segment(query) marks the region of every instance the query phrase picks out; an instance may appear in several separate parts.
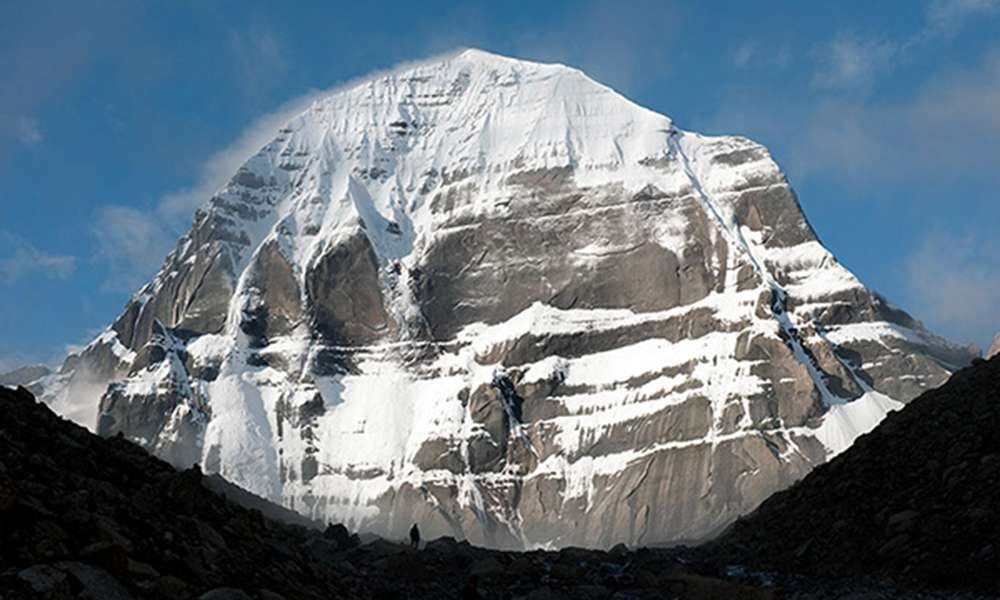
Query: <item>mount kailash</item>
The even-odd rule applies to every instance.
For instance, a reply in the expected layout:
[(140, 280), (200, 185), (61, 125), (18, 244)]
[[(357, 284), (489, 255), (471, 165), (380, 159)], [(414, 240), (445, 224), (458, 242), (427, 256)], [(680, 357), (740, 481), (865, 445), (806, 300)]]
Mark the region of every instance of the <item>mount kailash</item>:
[(765, 148), (745, 138), (692, 134), (567, 66), (533, 63), (470, 50), (382, 75), (323, 98), (289, 121), (200, 209), (155, 278), (135, 293), (119, 318), (83, 350), (32, 386), (53, 408), (108, 436), (119, 432), (181, 468), (193, 464), (311, 517), (399, 539), (417, 521), (428, 538), (449, 535), (496, 548), (607, 546), (697, 540), (711, 535), (846, 447), (894, 409), (945, 379), (974, 355), (927, 332), (920, 323), (863, 285), (818, 241), (786, 179)]

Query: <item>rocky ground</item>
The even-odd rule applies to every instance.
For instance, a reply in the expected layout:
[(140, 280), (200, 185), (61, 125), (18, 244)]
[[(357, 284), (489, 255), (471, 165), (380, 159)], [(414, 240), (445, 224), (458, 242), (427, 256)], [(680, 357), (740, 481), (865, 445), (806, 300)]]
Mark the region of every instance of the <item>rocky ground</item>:
[(903, 410), (889, 415), (875, 431), (859, 439), (847, 452), (815, 470), (795, 486), (770, 498), (755, 512), (737, 522), (723, 537), (701, 551), (720, 565), (739, 563), (753, 569), (850, 578), (878, 577), (912, 589), (940, 588), (965, 590), (1000, 596), (1000, 356), (955, 373), (944, 386), (921, 395)]
[(948, 598), (993, 597), (999, 590), (997, 507), (1000, 503), (1000, 358), (957, 373), (945, 387), (922, 396), (844, 454), (738, 522), (719, 542), (699, 549), (626, 549), (515, 553), (486, 550), (446, 538), (431, 541), (418, 550), (382, 539), (363, 543), (338, 525), (322, 530), (294, 515), (194, 470), (179, 472), (122, 438), (102, 439), (52, 413), (25, 390), (0, 390), (0, 600), (35, 598), (263, 600), (325, 598)]

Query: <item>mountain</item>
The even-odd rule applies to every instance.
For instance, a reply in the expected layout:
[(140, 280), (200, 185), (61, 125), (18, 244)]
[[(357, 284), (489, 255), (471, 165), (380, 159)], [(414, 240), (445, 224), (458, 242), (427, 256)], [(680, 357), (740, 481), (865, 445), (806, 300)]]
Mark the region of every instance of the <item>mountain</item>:
[(713, 534), (844, 449), (885, 416), (973, 359), (969, 351), (928, 333), (920, 323), (864, 286), (824, 248), (803, 214), (791, 187), (765, 148), (745, 138), (690, 133), (567, 66), (527, 62), (470, 50), (380, 75), (317, 101), (274, 134), (199, 211), (156, 277), (133, 296), (118, 319), (56, 373), (31, 386), (50, 406), (105, 435), (120, 433), (181, 468), (193, 464), (312, 518), (398, 539), (417, 521), (430, 537), (446, 535), (497, 548), (640, 545), (700, 539)]
[(53, 372), (46, 365), (28, 365), (0, 374), (0, 385), (13, 386), (25, 385), (47, 376)]
[(740, 563), (759, 569), (855, 578), (878, 576), (911, 586), (973, 590), (994, 597), (1000, 593), (1000, 443), (1000, 356), (955, 373), (945, 385), (920, 396), (899, 412), (890, 415), (874, 431), (860, 438), (848, 451), (816, 469), (789, 490), (774, 495), (750, 515), (741, 519), (712, 546), (722, 564)]

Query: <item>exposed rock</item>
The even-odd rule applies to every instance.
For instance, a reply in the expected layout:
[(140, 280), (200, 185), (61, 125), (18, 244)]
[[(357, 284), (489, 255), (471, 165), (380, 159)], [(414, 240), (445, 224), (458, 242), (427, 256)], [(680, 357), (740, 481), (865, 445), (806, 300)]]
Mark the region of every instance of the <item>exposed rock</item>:
[(198, 600), (253, 600), (252, 597), (243, 591), (235, 588), (216, 588), (198, 596)]

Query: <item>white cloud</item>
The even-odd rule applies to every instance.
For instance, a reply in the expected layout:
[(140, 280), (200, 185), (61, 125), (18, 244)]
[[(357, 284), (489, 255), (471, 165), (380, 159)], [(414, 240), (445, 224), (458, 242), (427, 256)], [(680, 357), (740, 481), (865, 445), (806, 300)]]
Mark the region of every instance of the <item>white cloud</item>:
[(819, 51), (819, 67), (814, 76), (813, 83), (817, 87), (829, 89), (865, 88), (871, 85), (877, 75), (891, 68), (900, 50), (899, 46), (892, 41), (881, 39), (868, 39), (862, 38), (853, 33), (841, 32), (827, 45)]
[(271, 89), (279, 83), (287, 72), (288, 66), (281, 43), (273, 32), (267, 29), (244, 31), (230, 31), (228, 44), (237, 68), (238, 82), (248, 96), (260, 98), (264, 90)]
[(745, 42), (737, 48), (733, 55), (733, 63), (738, 67), (746, 67), (753, 57), (756, 51), (756, 45), (752, 42)]
[(987, 54), (977, 67), (962, 71), (933, 75), (909, 97), (887, 102), (850, 96), (824, 95), (810, 101), (769, 88), (735, 90), (725, 96), (729, 99), (711, 119), (697, 125), (706, 131), (748, 135), (780, 151), (789, 172), (797, 179), (817, 173), (834, 174), (846, 180), (860, 183), (874, 180), (917, 179), (940, 181), (951, 178), (1000, 180), (1000, 76), (1000, 51)]
[(16, 118), (14, 122), (14, 133), (16, 137), (22, 144), (30, 146), (37, 145), (43, 141), (43, 136), (40, 131), (37, 120), (23, 115)]
[(789, 45), (761, 47), (756, 41), (746, 41), (736, 48), (732, 56), (733, 65), (740, 69), (755, 67), (756, 68), (783, 68), (790, 64), (792, 57)]
[(813, 79), (814, 86), (824, 89), (857, 90), (866, 91), (879, 76), (890, 71), (915, 50), (928, 47), (944, 38), (952, 37), (973, 18), (988, 18), (1000, 14), (1000, 0), (933, 0), (926, 5), (923, 25), (911, 35), (895, 39), (881, 37), (863, 37), (851, 32), (841, 31), (827, 44), (818, 48), (818, 66)]
[(925, 237), (915, 252), (906, 259), (905, 268), (913, 312), (928, 323), (934, 329), (942, 332), (954, 339), (974, 341), (985, 348), (1000, 326), (1000, 244), (993, 240), (984, 240), (973, 235), (958, 235), (947, 233), (934, 233)]
[(60, 279), (68, 277), (75, 271), (76, 259), (71, 256), (49, 254), (39, 249), (29, 242), (19, 237), (9, 233), (0, 231), (0, 239), (6, 247), (12, 250), (10, 254), (0, 259), (0, 283), (11, 284), (25, 276), (36, 274), (47, 277)]
[(103, 285), (107, 289), (127, 291), (134, 289), (156, 271), (174, 243), (163, 222), (150, 213), (123, 206), (107, 206), (100, 208), (90, 230), (97, 248), (96, 257), (106, 262), (109, 273)]
[(934, 0), (928, 4), (925, 14), (926, 23), (925, 30), (922, 34), (926, 36), (942, 35), (947, 36), (953, 35), (969, 20), (976, 17), (992, 16), (1000, 12), (1000, 0)]
[(179, 219), (186, 225), (195, 210), (206, 203), (229, 179), (243, 163), (272, 139), (283, 125), (295, 116), (304, 111), (316, 100), (336, 91), (339, 87), (322, 91), (312, 90), (284, 103), (276, 109), (259, 117), (239, 134), (233, 141), (210, 156), (200, 168), (193, 185), (175, 190), (164, 195), (157, 204), (155, 215), (150, 214), (150, 218), (164, 218), (172, 225), (177, 225)]
[(527, 33), (515, 41), (516, 53), (534, 60), (545, 60), (571, 63), (599, 81), (627, 94), (636, 85), (646, 84), (668, 72), (671, 62), (670, 47), (678, 18), (673, 3), (651, 0), (633, 0), (628, 2), (596, 1), (574, 4), (562, 17), (558, 27), (542, 32)]
[(378, 71), (324, 90), (311, 90), (284, 103), (274, 110), (257, 118), (228, 144), (207, 158), (197, 173), (193, 184), (164, 194), (152, 210), (142, 210), (123, 206), (111, 205), (100, 208), (91, 231), (98, 247), (97, 258), (108, 263), (110, 272), (105, 284), (108, 289), (133, 290), (153, 275), (181, 233), (189, 227), (194, 211), (207, 203), (212, 196), (224, 186), (242, 164), (271, 140), (282, 126), (317, 100), (390, 71), (440, 59), (459, 51), (452, 51), (418, 61), (401, 63), (385, 71)]

